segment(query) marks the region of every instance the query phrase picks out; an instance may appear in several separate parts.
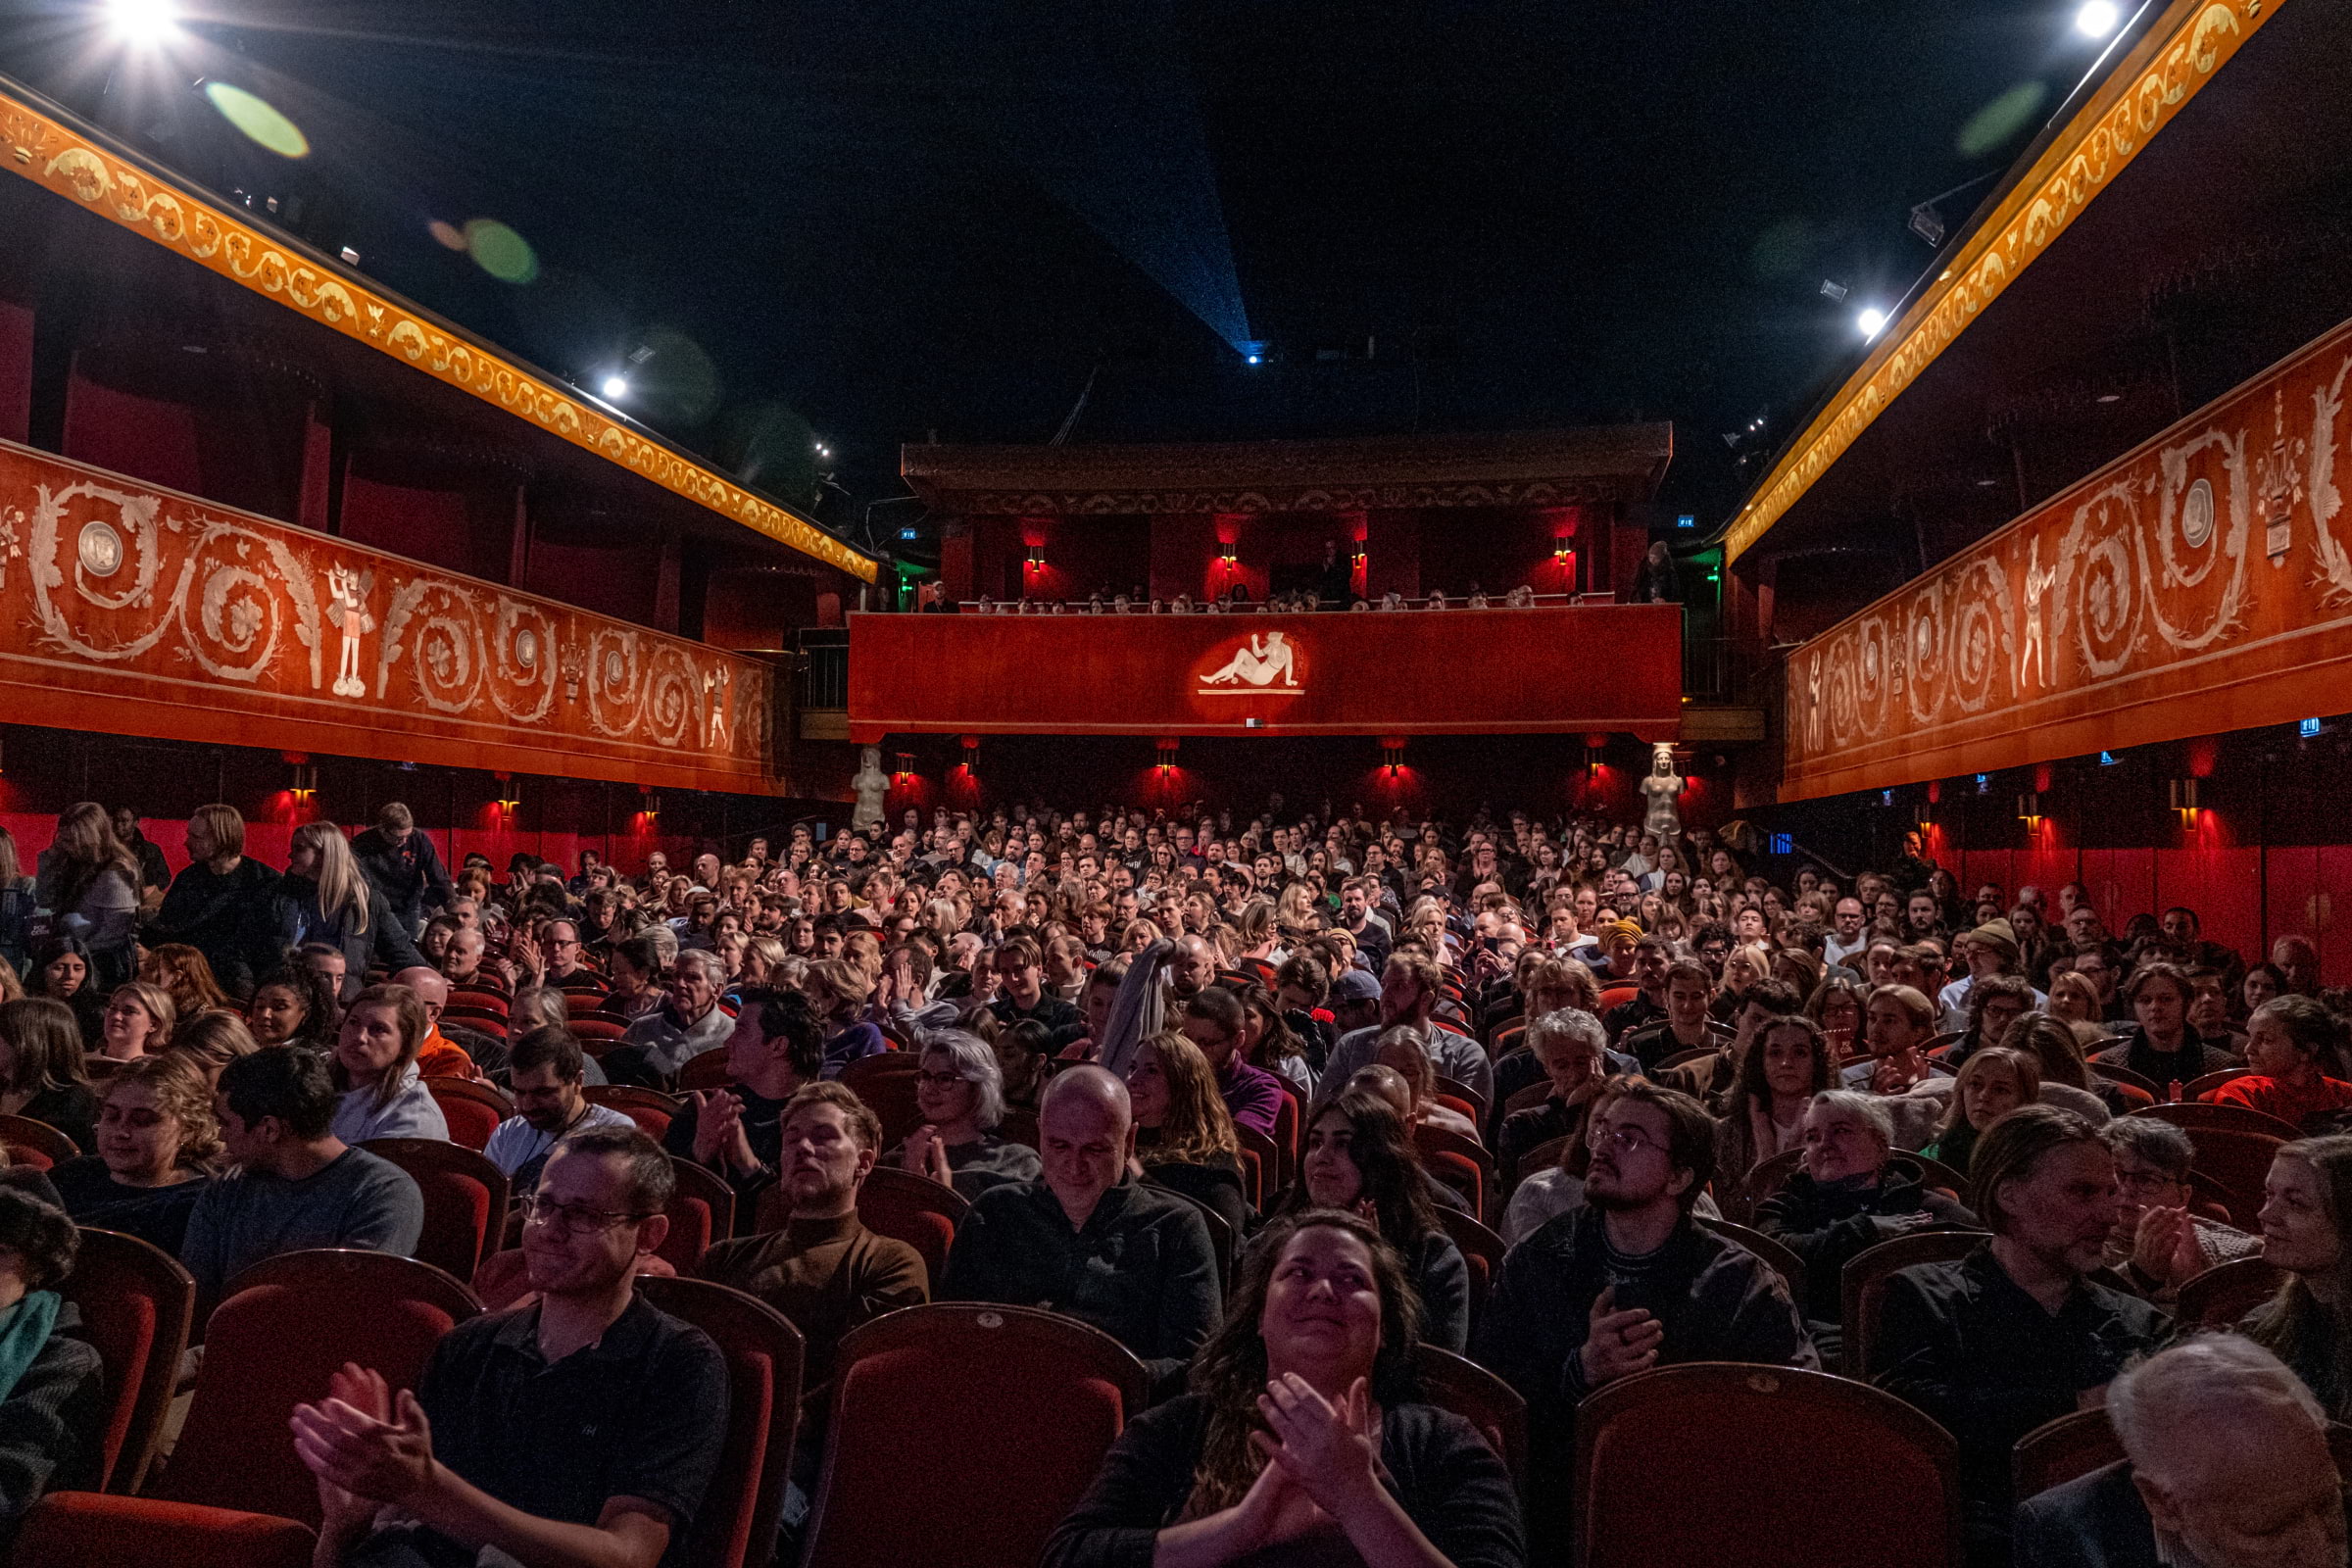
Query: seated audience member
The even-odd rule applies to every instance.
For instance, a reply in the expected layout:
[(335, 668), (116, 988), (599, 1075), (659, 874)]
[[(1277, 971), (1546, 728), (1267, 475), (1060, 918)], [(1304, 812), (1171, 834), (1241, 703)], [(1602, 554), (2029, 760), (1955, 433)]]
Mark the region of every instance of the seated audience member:
[(866, 1017), (875, 985), (865, 971), (843, 957), (826, 957), (808, 965), (803, 989), (825, 1026), (823, 1077), (836, 1079), (849, 1062), (889, 1049), (881, 1030)]
[(882, 1157), (897, 1167), (955, 1187), (968, 1199), (998, 1183), (1035, 1181), (1043, 1171), (1037, 1152), (1025, 1145), (1007, 1142), (995, 1131), (1005, 1117), (1002, 1079), (995, 1053), (988, 1043), (964, 1030), (938, 1029), (921, 1036), (915, 1087), (917, 1108), (924, 1121)]
[(248, 1026), (260, 1046), (300, 1046), (331, 1051), (338, 1031), (340, 1008), (332, 982), (309, 966), (297, 966), (276, 972), (257, 985), (245, 1012)]
[(1216, 1321), (1218, 1296), (1214, 1262), (1204, 1223), (1186, 1200), (1126, 1178), (1135, 1146), (1129, 1096), (1119, 1079), (1092, 1064), (1072, 1066), (1049, 1083), (1040, 1113), (1044, 1175), (1039, 1183), (999, 1186), (976, 1198), (956, 1236), (939, 1298), (1047, 1307), (1084, 1320), (1111, 1335), (1144, 1360), (1156, 1382), (1177, 1377)]
[(2123, 1043), (2096, 1054), (2092, 1060), (2125, 1067), (2166, 1091), (2174, 1083), (2184, 1084), (2204, 1074), (2236, 1065), (2229, 1052), (2206, 1045), (2189, 1029), (2187, 1014), (2194, 989), (2183, 971), (2169, 961), (2155, 960), (2141, 965), (2122, 988), (2137, 1023), (2125, 1027)]
[(1494, 1149), (1498, 1164), (1507, 1180), (1525, 1154), (1543, 1144), (1561, 1137), (1581, 1138), (1589, 1112), (1604, 1082), (1605, 1035), (1597, 1018), (1588, 1011), (1566, 1008), (1539, 1015), (1526, 1028), (1527, 1045), (1549, 1081), (1550, 1091), (1541, 1103), (1508, 1113), (1502, 1121)]
[(135, 978), (162, 989), (172, 1002), (175, 1017), (183, 1021), (209, 1009), (232, 1007), (233, 1003), (220, 986), (203, 953), (185, 944), (168, 942), (143, 950)]
[(783, 1313), (802, 1334), (806, 1348), (804, 1388), (816, 1395), (830, 1378), (836, 1346), (848, 1331), (887, 1311), (929, 1300), (929, 1283), (923, 1258), (906, 1242), (874, 1234), (861, 1224), (857, 1210), (858, 1193), (876, 1162), (881, 1127), (873, 1112), (846, 1085), (822, 1080), (800, 1088), (786, 1104), (781, 1120), (782, 1161), (777, 1183), (790, 1205), (781, 1229), (713, 1245), (700, 1266), (701, 1276), (756, 1295)]
[(449, 1138), (446, 1118), (416, 1070), (416, 1055), (428, 1027), (424, 1006), (407, 987), (386, 985), (364, 989), (345, 1011), (333, 1055), (334, 1073), (343, 1092), (332, 1120), (334, 1136), (349, 1145), (386, 1137)]
[(1044, 1568), (1106, 1568), (1150, 1562), (1167, 1568), (1282, 1561), (1516, 1568), (1525, 1561), (1517, 1500), (1509, 1473), (1480, 1435), (1461, 1417), (1416, 1401), (1412, 1369), (1417, 1316), (1404, 1266), (1369, 1223), (1351, 1214), (1318, 1211), (1277, 1220), (1244, 1266), (1221, 1325), (1195, 1362), (1188, 1394), (1134, 1418), (1112, 1446), (1093, 1487), (1045, 1546)]
[(1941, 1061), (1955, 1072), (1979, 1049), (2002, 1043), (2007, 1032), (2021, 1018), (2038, 1009), (2046, 1003), (2022, 976), (2011, 974), (1984, 975), (1970, 985), (1961, 1011), (1961, 1038), (1952, 1044)]
[(2195, 1152), (2189, 1133), (2147, 1116), (2112, 1117), (2099, 1131), (2113, 1157), (2119, 1193), (2118, 1217), (2104, 1255), (2105, 1266), (2122, 1270), (2132, 1285), (2151, 1299), (2167, 1300), (2180, 1284), (2210, 1267), (2260, 1251), (2260, 1239), (2190, 1210), (2195, 1197), (2189, 1175)]
[(81, 1042), (94, 1050), (100, 1037), (105, 991), (93, 978), (92, 959), (86, 945), (79, 938), (70, 935), (53, 936), (32, 954), (32, 965), (24, 977), (26, 995), (60, 1002), (73, 1011)]
[(785, 1103), (806, 1084), (816, 1081), (822, 1064), (822, 1027), (805, 998), (789, 991), (748, 991), (724, 1047), (730, 1083), (723, 1089), (689, 1093), (686, 1106), (670, 1123), (663, 1145), (672, 1155), (693, 1160), (728, 1180), (736, 1191), (738, 1206), (756, 1200), (758, 1193), (775, 1178), (781, 1148), (780, 1116)]
[(1717, 1104), (1715, 1180), (1727, 1188), (1739, 1186), (1756, 1164), (1800, 1145), (1806, 1110), (1814, 1096), (1831, 1087), (1832, 1065), (1828, 1045), (1816, 1024), (1800, 1013), (1771, 1018), (1754, 1031), (1732, 1091)]
[[(1405, 1113), (1409, 1125), (1429, 1125), (1477, 1143), (1481, 1134), (1469, 1117), (1437, 1100), (1436, 1074), (1420, 1032), (1411, 1026), (1400, 1026), (1384, 1032), (1373, 1065), (1391, 1071), (1406, 1086), (1411, 1102)], [(1351, 1076), (1350, 1088), (1362, 1088), (1351, 1081), (1368, 1067)]]
[(1198, 992), (1183, 1004), (1180, 1028), (1210, 1065), (1218, 1091), (1234, 1123), (1272, 1137), (1284, 1093), (1274, 1074), (1248, 1062), (1244, 1046), (1246, 1012), (1240, 1000), (1230, 991), (1212, 985)]
[(77, 1223), (133, 1235), (175, 1256), (181, 1252), (190, 1213), (212, 1175), (211, 1164), (221, 1149), (211, 1082), (193, 1062), (175, 1053), (129, 1062), (102, 1086), (97, 1126), (97, 1152), (54, 1166), (49, 1175), (68, 1211)]
[(1714, 985), (1705, 965), (1691, 958), (1675, 960), (1666, 967), (1663, 991), (1663, 1015), (1627, 1033), (1617, 1043), (1617, 1050), (1636, 1058), (1644, 1074), (1654, 1071), (1663, 1060), (1686, 1052), (1716, 1047), (1723, 1041), (1709, 1013)]
[(693, 1057), (726, 1043), (736, 1024), (718, 1004), (726, 979), (722, 965), (711, 952), (688, 949), (677, 956), (664, 999), (629, 1023), (621, 1044), (602, 1057), (603, 1068), (612, 1084), (659, 1087), (672, 1078)]
[(646, 1303), (635, 1292), (636, 1264), (664, 1239), (674, 1179), (667, 1157), (638, 1131), (607, 1128), (580, 1133), (551, 1156), (524, 1221), (522, 1246), (533, 1301), (460, 1324), (438, 1342), (414, 1391), (392, 1395), (378, 1374), (348, 1366), (319, 1402), (294, 1408), (295, 1449), (318, 1479), (323, 1515), (315, 1563), (389, 1568), (483, 1563), (590, 1564), (655, 1568), (689, 1532), (722, 1451), (729, 1396), (725, 1362), (707, 1335)]
[[(2002, 1046), (2033, 1057), (2039, 1075), (2038, 1102), (2082, 1115), (2095, 1126), (2104, 1124), (2113, 1114), (2130, 1109), (2128, 1097), (2106, 1098), (2117, 1086), (2089, 1072), (2073, 1026), (2046, 1013), (2027, 1013), (2014, 1020), (1997, 1040), (1988, 1036), (1983, 1044)], [(1932, 1077), (1920, 1082), (1896, 1102), (1907, 1129), (1917, 1116), (1910, 1101), (1934, 1101), (1937, 1107), (1927, 1138), (1942, 1125), (1957, 1085), (1957, 1078)], [(1982, 992), (1972, 997), (1972, 1006), (1987, 1002)], [(2005, 983), (2008, 976), (1985, 985)]]
[[(1540, 1474), (1570, 1462), (1575, 1404), (1594, 1388), (1662, 1363), (1708, 1360), (1815, 1367), (1817, 1356), (1780, 1276), (1753, 1254), (1694, 1223), (1690, 1211), (1713, 1173), (1714, 1125), (1695, 1100), (1641, 1079), (1616, 1080), (1591, 1119), (1583, 1205), (1550, 1220), (1508, 1252), (1474, 1335), (1473, 1356), (1511, 1384), (1528, 1402), (1533, 1464)], [(1530, 1520), (1539, 1542), (1561, 1539), (1564, 1487), (1540, 1491)]]
[(2347, 1559), (2343, 1488), (2329, 1448), (2327, 1414), (2276, 1356), (2236, 1336), (2207, 1334), (2126, 1367), (2109, 1386), (2105, 1403), (2127, 1457), (2020, 1503), (2015, 1522), (2015, 1568), (2219, 1568), (2243, 1564), (2274, 1568), (2339, 1568)]
[(642, 932), (613, 944), (609, 961), (612, 988), (602, 1004), (603, 1009), (633, 1021), (661, 1007), (667, 997), (661, 984), (664, 966), (655, 936)]
[(1930, 1061), (1925, 1054), (1935, 1038), (1936, 1006), (1925, 994), (1908, 985), (1892, 984), (1876, 987), (1865, 1005), (1865, 1018), (1867, 1057), (1844, 1068), (1839, 1086), (1884, 1095), (1901, 1096), (1931, 1076), (1951, 1076), (1949, 1070)]
[(1405, 1262), (1428, 1342), (1458, 1352), (1466, 1348), (1469, 1323), (1469, 1279), (1464, 1257), (1440, 1221), (1428, 1192), (1428, 1179), (1405, 1124), (1389, 1102), (1359, 1090), (1347, 1093), (1318, 1115), (1308, 1131), (1299, 1179), (1283, 1202), (1285, 1212), (1337, 1208), (1370, 1219)]
[(1044, 956), (1036, 940), (1018, 934), (1007, 939), (997, 951), (993, 960), (999, 977), (999, 993), (988, 1008), (1003, 1026), (1033, 1020), (1047, 1027), (1051, 1050), (1055, 1054), (1084, 1035), (1085, 1023), (1076, 1005), (1050, 991), (1045, 984)]
[(2254, 1010), (2247, 1023), (2246, 1059), (2252, 1073), (2225, 1084), (2212, 1096), (2216, 1103), (2237, 1104), (2269, 1114), (2307, 1131), (2352, 1105), (2352, 1083), (2332, 1074), (2342, 1069), (2342, 1023), (2321, 1004), (2309, 998), (2289, 995), (2277, 998)]
[(220, 987), (236, 998), (249, 994), (256, 978), (255, 964), (273, 961), (266, 938), (278, 872), (245, 855), (246, 823), (234, 807), (216, 804), (199, 807), (188, 819), (185, 844), (190, 863), (175, 875), (147, 932), (152, 939), (190, 946), (202, 955)]
[(1792, 987), (1776, 980), (1759, 978), (1747, 987), (1738, 1007), (1731, 1013), (1732, 1033), (1719, 1037), (1719, 1049), (1710, 1054), (1655, 1073), (1655, 1081), (1689, 1095), (1703, 1104), (1721, 1102), (1738, 1084), (1741, 1065), (1749, 1057), (1757, 1031), (1775, 1019), (1801, 1014), (1802, 999)]
[[(508, 1039), (516, 1040), (539, 1029), (552, 1028), (571, 1033), (569, 1011), (563, 992), (550, 987), (524, 987), (516, 992), (509, 1004)], [(458, 1029), (447, 1031), (474, 1056), (477, 1068), (492, 1076), (503, 1074), (507, 1069), (507, 1046), (468, 1030)], [(610, 1083), (596, 1057), (586, 1056), (583, 1063), (583, 1085), (594, 1087)], [(484, 1051), (477, 1041), (493, 1049)]]
[(483, 1152), (510, 1179), (512, 1194), (520, 1199), (534, 1191), (547, 1158), (564, 1139), (595, 1127), (632, 1127), (634, 1123), (623, 1111), (587, 1102), (583, 1097), (586, 1059), (577, 1042), (564, 1029), (540, 1026), (515, 1041), (510, 1056), (508, 1092), (516, 1111), (493, 1130)]
[(2103, 1003), (2098, 988), (2087, 978), (2075, 970), (2062, 968), (2053, 971), (2048, 990), (2050, 1015), (2071, 1023), (2082, 1023), (2096, 1026), (2103, 1037), (2108, 1035)]
[(1051, 1032), (1041, 1023), (1031, 1020), (998, 1028), (989, 1043), (997, 1059), (1006, 1108), (1036, 1112), (1055, 1059), (1049, 1050)]
[(1958, 1442), (1971, 1563), (2004, 1563), (2011, 1507), (2011, 1451), (2017, 1440), (2044, 1422), (2096, 1402), (2125, 1359), (2161, 1342), (2169, 1325), (2157, 1307), (2085, 1279), (2099, 1264), (2117, 1217), (2113, 1159), (2094, 1128), (2071, 1113), (2033, 1103), (2011, 1111), (1980, 1138), (1972, 1163), (1973, 1206), (1993, 1237), (1959, 1263), (1914, 1265), (1889, 1278), (1871, 1349), (1870, 1379), (1936, 1418)]
[(418, 1049), (416, 1064), (420, 1076), (470, 1079), (478, 1077), (473, 1053), (448, 1039), (441, 1030), (440, 1017), (450, 999), (449, 983), (438, 971), (423, 965), (398, 971), (390, 982), (414, 992), (423, 1009), (426, 1028)]
[(1135, 1053), (1126, 1079), (1137, 1134), (1137, 1173), (1144, 1181), (1184, 1194), (1219, 1214), (1238, 1241), (1251, 1229), (1255, 1220), (1247, 1198), (1238, 1138), (1207, 1058), (1185, 1035), (1165, 1030), (1147, 1038)]
[(229, 1173), (206, 1186), (189, 1216), (181, 1259), (197, 1281), (200, 1303), (217, 1300), (223, 1286), (248, 1265), (280, 1253), (308, 1249), (348, 1247), (413, 1255), (422, 1226), (423, 1202), (417, 1184), (406, 1172), (367, 1151), (347, 1147), (331, 1130), (338, 1098), (325, 1059), (305, 1050), (268, 1050), (230, 1063), (220, 1075), (214, 1105)]
[(2261, 1211), (2262, 1256), (2290, 1276), (2272, 1300), (2249, 1315), (2239, 1328), (2291, 1367), (2334, 1421), (2352, 1420), (2352, 1136), (2336, 1135), (2287, 1144), (2274, 1156)]
[(228, 1062), (263, 1049), (237, 1013), (214, 1009), (181, 1026), (167, 1055), (183, 1058), (198, 1068), (209, 1090)]
[(98, 1349), (60, 1328), (61, 1316), (71, 1312), (54, 1288), (71, 1274), (80, 1239), (74, 1224), (64, 1212), (21, 1190), (0, 1187), (0, 1547), (12, 1541), (27, 1509), (49, 1491), (94, 1491), (99, 1480), (107, 1419), (103, 1367)]
[(1921, 1153), (1966, 1176), (1971, 1158), (1979, 1137), (2000, 1117), (2021, 1104), (2039, 1102), (2040, 1078), (2037, 1059), (2029, 1054), (2000, 1047), (1988, 1047), (1972, 1054), (1960, 1069), (1948, 1096), (1949, 1107), (1933, 1140), (1924, 1147)]
[(1494, 1090), (1494, 1066), (1477, 1041), (1431, 1025), (1441, 996), (1443, 972), (1435, 959), (1415, 950), (1392, 954), (1382, 976), (1377, 1026), (1354, 1029), (1337, 1042), (1318, 1084), (1316, 1102), (1309, 1111), (1344, 1092), (1354, 1071), (1375, 1061), (1386, 1032), (1398, 1026), (1414, 1027), (1432, 1058), (1434, 1070), (1468, 1086), (1492, 1102)]
[[(1416, 1090), (1405, 1075), (1391, 1067), (1377, 1063), (1359, 1070), (1350, 1077), (1348, 1091), (1373, 1095), (1388, 1103), (1408, 1132), (1415, 1125)], [(1428, 1170), (1424, 1161), (1422, 1172), (1425, 1194), (1433, 1203), (1467, 1213), (1471, 1212), (1468, 1198)]]
[(93, 1150), (97, 1102), (85, 1075), (82, 1036), (70, 1006), (47, 997), (25, 997), (0, 1004), (0, 1111), (43, 1122), (68, 1136), (83, 1152)]
[(1806, 1266), (1804, 1313), (1818, 1348), (1826, 1359), (1836, 1350), (1842, 1335), (1842, 1273), (1845, 1263), (1869, 1246), (1936, 1225), (1974, 1227), (1975, 1217), (1954, 1198), (1924, 1186), (1917, 1166), (1901, 1160), (1892, 1152), (1893, 1125), (1885, 1099), (1844, 1090), (1826, 1090), (1812, 1097), (1802, 1126), (1803, 1166), (1757, 1206), (1754, 1228), (1788, 1246)]
[(110, 996), (101, 1015), (101, 1034), (96, 1055), (121, 1062), (163, 1052), (169, 1045), (179, 1014), (170, 995), (160, 985), (136, 980), (118, 986)]
[(545, 922), (529, 949), (540, 960), (533, 970), (535, 983), (563, 990), (575, 989), (600, 994), (606, 989), (603, 977), (582, 962), (585, 952), (577, 923), (569, 919), (557, 919)]

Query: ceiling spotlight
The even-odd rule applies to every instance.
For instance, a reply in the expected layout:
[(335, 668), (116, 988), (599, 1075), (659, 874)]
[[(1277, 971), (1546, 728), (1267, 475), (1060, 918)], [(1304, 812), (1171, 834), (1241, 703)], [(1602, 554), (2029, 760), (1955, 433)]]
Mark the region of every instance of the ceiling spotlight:
[(601, 384), (601, 392), (608, 400), (616, 400), (625, 396), (629, 389), (629, 383), (623, 375), (612, 374), (605, 377)]
[(1886, 313), (1876, 308), (1866, 308), (1857, 316), (1857, 324), (1865, 340), (1874, 339), (1886, 324), (1887, 318)]
[(159, 44), (177, 32), (178, 11), (172, 0), (108, 0), (107, 11), (111, 26), (120, 39), (127, 43), (149, 45)]
[(1262, 364), (1262, 356), (1257, 354), (1250, 354), (1246, 357), (1246, 363), (1251, 366), (1256, 366)]
[(2087, 37), (2102, 38), (2114, 31), (2121, 20), (2121, 10), (2114, 0), (2086, 0), (2076, 13), (2075, 25), (2077, 30)]

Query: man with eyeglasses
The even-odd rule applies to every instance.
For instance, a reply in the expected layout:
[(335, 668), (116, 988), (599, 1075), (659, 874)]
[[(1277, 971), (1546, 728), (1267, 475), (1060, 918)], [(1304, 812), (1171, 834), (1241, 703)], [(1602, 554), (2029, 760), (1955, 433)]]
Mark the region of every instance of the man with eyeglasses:
[[(1529, 1403), (1533, 1473), (1571, 1462), (1575, 1406), (1590, 1391), (1662, 1363), (1720, 1360), (1815, 1368), (1819, 1359), (1780, 1275), (1753, 1254), (1694, 1223), (1690, 1213), (1715, 1170), (1714, 1123), (1700, 1104), (1686, 1095), (1635, 1078), (1614, 1083), (1591, 1114), (1584, 1204), (1546, 1221), (1507, 1254), (1474, 1340), (1473, 1356), (1514, 1386)], [(1565, 1545), (1555, 1487), (1531, 1498), (1531, 1529), (1537, 1541)]]
[(2260, 1252), (2260, 1239), (2220, 1221), (2197, 1214), (2188, 1206), (2195, 1197), (2188, 1175), (2195, 1153), (2189, 1134), (2175, 1126), (2142, 1115), (2114, 1118), (2098, 1130), (2113, 1158), (2120, 1202), (2104, 1257), (2106, 1265), (2124, 1272), (2142, 1293), (2159, 1301), (2168, 1299), (2180, 1284), (2209, 1267)]
[(296, 1452), (321, 1482), (318, 1561), (385, 1568), (509, 1561), (656, 1568), (700, 1511), (726, 1434), (729, 1386), (722, 1356), (704, 1332), (661, 1311), (635, 1293), (636, 1269), (665, 1239), (675, 1179), (667, 1155), (635, 1129), (599, 1128), (575, 1135), (553, 1153), (525, 1213), (522, 1245), (534, 1302), (458, 1325), (436, 1347), (414, 1391), (392, 1395), (380, 1374), (350, 1366), (333, 1377), (326, 1399), (294, 1408)]

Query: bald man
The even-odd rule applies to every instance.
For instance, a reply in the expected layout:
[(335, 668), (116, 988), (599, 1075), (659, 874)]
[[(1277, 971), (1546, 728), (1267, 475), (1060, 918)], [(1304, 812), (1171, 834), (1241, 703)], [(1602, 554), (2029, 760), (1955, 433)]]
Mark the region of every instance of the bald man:
[(1001, 1185), (981, 1193), (957, 1229), (938, 1298), (1044, 1307), (1080, 1319), (1113, 1336), (1146, 1362), (1157, 1384), (1175, 1384), (1220, 1315), (1220, 1294), (1206, 1225), (1191, 1202), (1128, 1176), (1135, 1142), (1131, 1106), (1124, 1083), (1097, 1066), (1068, 1067), (1048, 1084), (1039, 1112), (1043, 1180)]
[(1187, 935), (1177, 940), (1175, 953), (1169, 964), (1169, 984), (1174, 1001), (1181, 1003), (1198, 995), (1213, 983), (1218, 972), (1217, 955), (1213, 947), (1200, 935)]
[(2106, 1405), (2128, 1458), (2021, 1502), (2014, 1537), (2016, 1568), (2156, 1568), (2160, 1564), (2219, 1568), (2257, 1563), (2264, 1568), (2339, 1568), (2347, 1561), (2345, 1501), (2328, 1443), (2327, 1414), (2297, 1377), (2271, 1352), (2236, 1335), (2201, 1335), (2124, 1370), (2107, 1388)]
[(449, 981), (432, 967), (417, 966), (403, 969), (393, 974), (392, 983), (407, 988), (417, 996), (428, 1017), (429, 1028), (416, 1059), (420, 1076), (473, 1079), (479, 1076), (473, 1054), (442, 1033), (440, 1019), (451, 993)]

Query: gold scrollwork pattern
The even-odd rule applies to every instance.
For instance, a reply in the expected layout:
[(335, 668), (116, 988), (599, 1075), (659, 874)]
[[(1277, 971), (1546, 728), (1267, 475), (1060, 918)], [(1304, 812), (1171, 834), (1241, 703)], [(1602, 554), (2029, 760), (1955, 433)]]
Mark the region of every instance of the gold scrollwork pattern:
[(450, 335), (356, 279), (329, 274), (190, 189), (177, 189), (26, 104), (0, 96), (0, 170), (21, 175), (293, 310), (385, 352), (630, 469), (662, 487), (851, 575), (872, 581), (878, 565), (808, 520), (742, 488), (708, 467), (617, 422), (564, 390), (533, 376), (488, 346)]

